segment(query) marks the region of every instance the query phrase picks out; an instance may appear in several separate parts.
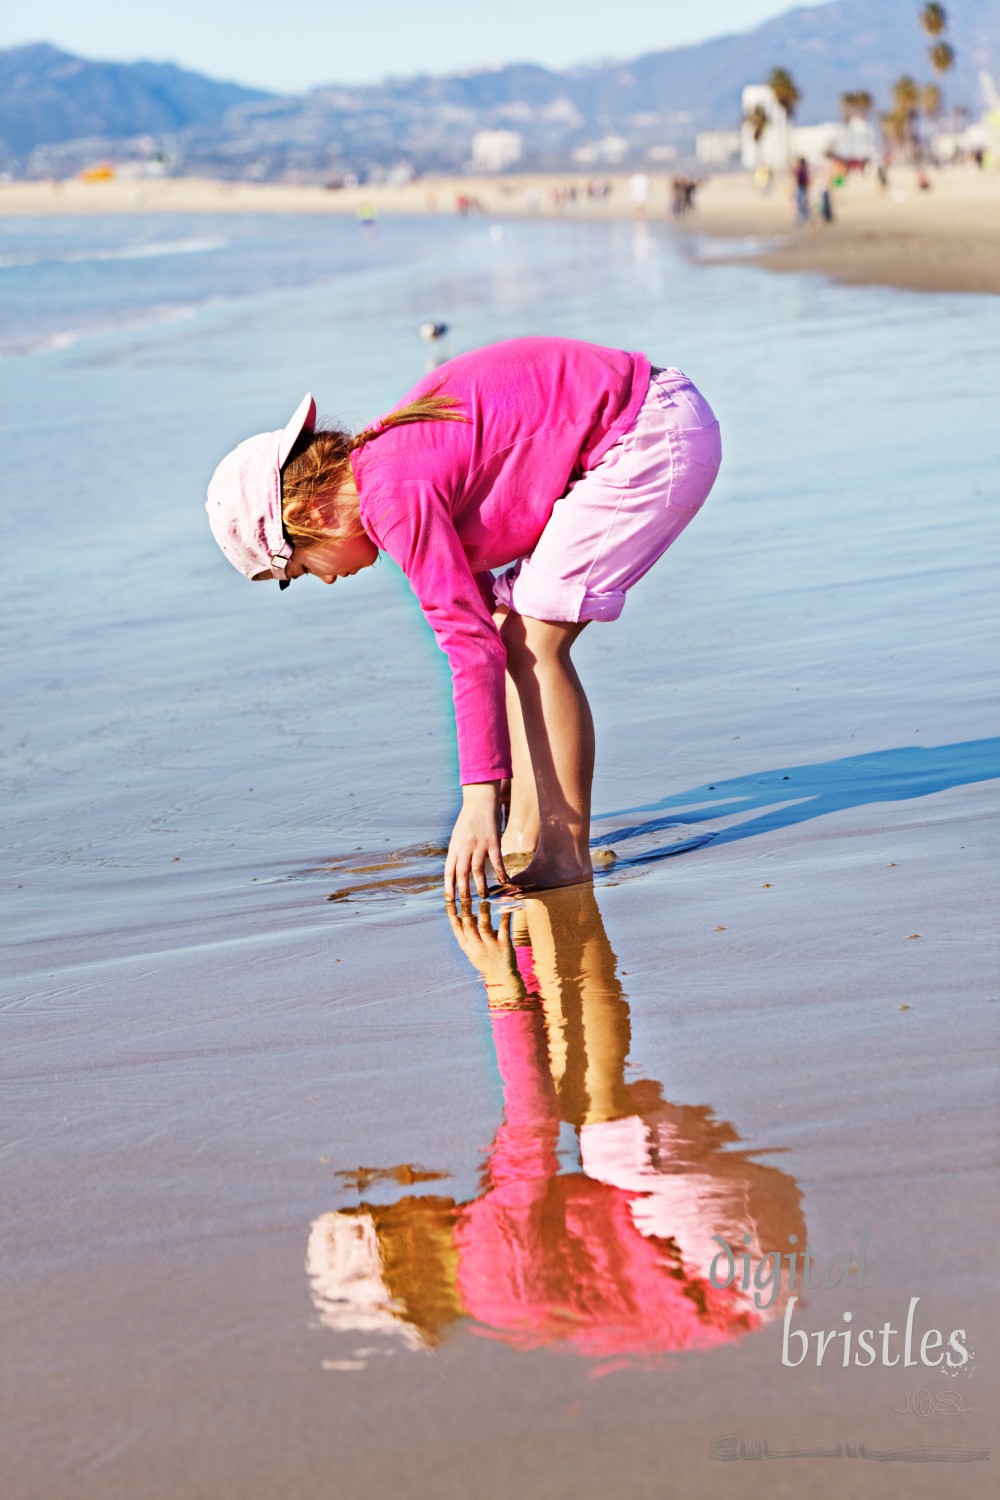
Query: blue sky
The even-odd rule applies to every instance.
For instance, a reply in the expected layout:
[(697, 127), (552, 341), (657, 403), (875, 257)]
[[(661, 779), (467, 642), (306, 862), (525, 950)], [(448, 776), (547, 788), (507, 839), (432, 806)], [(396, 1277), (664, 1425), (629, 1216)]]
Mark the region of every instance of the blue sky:
[(444, 72), (514, 61), (530, 61), (557, 68), (609, 58), (624, 58), (752, 27), (795, 6), (790, 0), (558, 0), (300, 0), (87, 0), (0, 0), (0, 48), (41, 40), (86, 57), (133, 61), (141, 58), (175, 63), (212, 75), (279, 91), (296, 91), (329, 82), (364, 82), (421, 71)]

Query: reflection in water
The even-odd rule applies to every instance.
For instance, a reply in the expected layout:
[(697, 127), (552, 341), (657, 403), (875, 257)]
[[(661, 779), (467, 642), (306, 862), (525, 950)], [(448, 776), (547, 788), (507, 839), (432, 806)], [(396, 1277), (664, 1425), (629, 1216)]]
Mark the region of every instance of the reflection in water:
[[(806, 1245), (798, 1188), (788, 1175), (734, 1148), (737, 1133), (703, 1106), (671, 1105), (655, 1081), (624, 1078), (630, 1039), (630, 1015), (591, 886), (528, 897), (493, 930), (488, 908), (450, 916), (457, 942), (486, 981), (492, 1032), (503, 1087), (504, 1115), (486, 1159), (477, 1196), (462, 1204), (444, 1195), (408, 1195), (389, 1205), (366, 1204), (321, 1216), (313, 1226), (306, 1260), (313, 1298), (323, 1324), (351, 1333), (394, 1332), (412, 1347), (432, 1348), (452, 1324), (523, 1350), (558, 1344), (586, 1357), (632, 1362), (680, 1350), (705, 1349), (744, 1335), (781, 1314), (788, 1290), (770, 1277), (779, 1254)], [(737, 1273), (732, 1286), (713, 1286), (709, 1271), (721, 1248), (716, 1235), (733, 1248)], [(400, 1166), (385, 1173), (404, 1185), (436, 1175)], [(568, 1162), (562, 1124), (572, 1126), (577, 1148)], [(714, 1279), (724, 1282), (728, 1267), (723, 1253)], [(372, 1172), (354, 1179), (362, 1192)]]

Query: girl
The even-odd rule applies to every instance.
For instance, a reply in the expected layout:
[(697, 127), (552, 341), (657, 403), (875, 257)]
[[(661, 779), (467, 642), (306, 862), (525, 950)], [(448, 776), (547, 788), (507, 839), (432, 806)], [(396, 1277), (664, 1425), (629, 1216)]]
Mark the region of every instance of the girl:
[[(371, 565), (384, 549), (404, 571), (452, 669), (463, 805), (449, 843), (444, 882), (447, 899), (471, 900), (470, 880), (485, 898), (487, 856), (504, 887), (520, 890), (551, 888), (592, 880), (589, 840), (595, 733), (589, 706), (569, 652), (588, 622), (617, 619), (629, 590), (673, 542), (704, 502), (715, 480), (721, 455), (718, 423), (704, 398), (678, 369), (652, 369), (647, 357), (560, 338), (524, 338), (459, 355), (424, 378), (395, 409), (358, 435), (316, 429), (316, 403), (307, 395), (284, 430), (248, 438), (221, 462), (209, 486), (207, 506), (212, 531), (227, 557), (246, 577), (287, 582), (309, 572), (329, 584)], [(503, 856), (528, 861), (509, 882)]]

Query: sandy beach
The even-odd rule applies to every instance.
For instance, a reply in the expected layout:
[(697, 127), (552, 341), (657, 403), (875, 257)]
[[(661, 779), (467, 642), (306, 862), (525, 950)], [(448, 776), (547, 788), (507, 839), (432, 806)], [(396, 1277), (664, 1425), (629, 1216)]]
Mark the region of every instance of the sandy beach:
[(689, 227), (693, 233), (751, 240), (773, 238), (773, 243), (752, 257), (757, 264), (776, 270), (821, 272), (841, 282), (898, 286), (920, 291), (952, 291), (1000, 293), (1000, 175), (971, 168), (928, 172), (929, 190), (920, 190), (914, 169), (893, 168), (887, 189), (881, 189), (874, 179), (853, 177), (833, 193), (834, 223), (814, 222), (800, 230), (790, 228), (791, 200), (787, 184), (778, 183), (764, 196), (747, 176), (708, 180)]
[[(920, 191), (914, 168), (894, 167), (888, 189), (880, 189), (874, 178), (853, 177), (834, 194), (835, 223), (793, 228), (789, 183), (778, 181), (764, 194), (746, 173), (707, 177), (700, 188), (695, 211), (676, 226), (699, 255), (699, 237), (740, 240), (739, 253), (772, 270), (817, 271), (839, 281), (900, 286), (916, 290), (1000, 293), (1000, 174), (969, 167), (930, 171), (931, 190)], [(231, 183), (194, 179), (122, 179), (108, 182), (0, 183), (0, 217), (65, 214), (242, 213), (353, 214), (369, 206), (379, 215), (454, 214), (460, 198), (473, 203), (471, 212), (498, 221), (527, 217), (570, 221), (636, 218), (625, 174), (609, 174), (610, 193), (599, 201), (586, 195), (587, 177), (504, 175), (420, 180), (404, 186), (377, 185), (333, 191), (313, 186)], [(669, 175), (650, 174), (650, 195), (641, 216), (671, 223)], [(763, 241), (755, 255), (752, 241)]]
[[(996, 592), (992, 566), (999, 440), (982, 407), (998, 376), (993, 301), (769, 274), (744, 259), (711, 260), (663, 221), (507, 219), (384, 213), (371, 233), (344, 216), (261, 210), (241, 214), (164, 182), (125, 215), (93, 196), (87, 218), (29, 213), (0, 222), (5, 287), (0, 403), (9, 490), (34, 533), (6, 578), (1, 873), (8, 917), (0, 998), (4, 1026), (1, 1470), (5, 1500), (410, 1500), (800, 1500), (985, 1500), (995, 1489), (996, 1348)], [(725, 459), (710, 501), (612, 624), (588, 627), (574, 653), (597, 721), (593, 888), (450, 917), (440, 897), (442, 855), (458, 801), (449, 675), (401, 574), (387, 561), (334, 587), (250, 588), (219, 556), (204, 521), (204, 487), (220, 456), (247, 433), (273, 429), (311, 388), (323, 413), (362, 426), (426, 371), (421, 321), (447, 322), (448, 354), (528, 332), (585, 338), (687, 369), (719, 414)]]

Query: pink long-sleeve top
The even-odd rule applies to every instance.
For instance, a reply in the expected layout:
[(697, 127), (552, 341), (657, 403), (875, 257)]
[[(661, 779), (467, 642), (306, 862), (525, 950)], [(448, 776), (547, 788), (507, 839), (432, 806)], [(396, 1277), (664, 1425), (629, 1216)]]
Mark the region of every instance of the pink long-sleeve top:
[(505, 651), (491, 616), (491, 572), (532, 552), (557, 500), (634, 422), (647, 390), (651, 367), (646, 356), (559, 338), (526, 338), (500, 343), (455, 357), (426, 376), (398, 403), (401, 407), (440, 386), (440, 395), (457, 398), (467, 421), (425, 421), (385, 430), (350, 456), (365, 531), (403, 570), (451, 667), (456, 717), (460, 779), (463, 784), (496, 780), (512, 774), (504, 692)]

